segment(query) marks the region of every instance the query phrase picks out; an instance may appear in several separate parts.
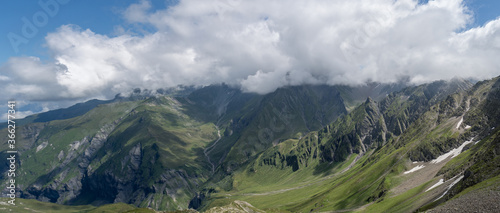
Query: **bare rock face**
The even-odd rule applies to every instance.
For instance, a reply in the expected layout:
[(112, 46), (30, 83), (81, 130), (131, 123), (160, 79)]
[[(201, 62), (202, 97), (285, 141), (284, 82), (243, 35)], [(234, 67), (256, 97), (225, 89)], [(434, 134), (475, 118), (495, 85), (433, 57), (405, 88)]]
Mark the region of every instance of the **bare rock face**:
[(18, 148), (22, 151), (29, 149), (34, 145), (37, 140), (40, 133), (47, 125), (46, 123), (44, 124), (38, 123), (34, 123), (32, 124), (24, 125), (21, 129), (21, 130), (17, 132)]
[(324, 130), (326, 134), (321, 137), (332, 137), (326, 143), (321, 145), (320, 154), (322, 162), (339, 162), (344, 160), (350, 153), (364, 153), (368, 150), (382, 145), (386, 141), (387, 127), (382, 113), (379, 109), (378, 104), (370, 98), (367, 98), (367, 100), (350, 115), (339, 119), (339, 120)]
[[(140, 180), (144, 180), (141, 176), (141, 171), (148, 168), (144, 168), (142, 164), (144, 157), (140, 143), (130, 149), (129, 154), (120, 161), (122, 165), (122, 171), (117, 172), (109, 169), (104, 172), (94, 173), (88, 176), (83, 180), (84, 186), (82, 192), (84, 194), (95, 194), (97, 197), (96, 201), (114, 203), (119, 202), (130, 203), (136, 205), (146, 205), (151, 208), (156, 209), (174, 209), (178, 207), (173, 204), (181, 199), (185, 200), (194, 195), (196, 189), (203, 183), (201, 177), (190, 175), (184, 170), (168, 169), (162, 172), (159, 178), (154, 180), (147, 179), (149, 182), (144, 182)], [(165, 204), (164, 199), (175, 201), (174, 202)], [(181, 207), (187, 209), (187, 205)]]
[(130, 161), (131, 165), (133, 170), (138, 170), (140, 165), (141, 165), (142, 159), (142, 150), (141, 143), (139, 143), (131, 149), (129, 153)]
[(38, 152), (42, 150), (48, 145), (48, 141), (46, 141), (42, 143), (38, 146), (37, 145), (36, 152)]
[(60, 162), (63, 158), (64, 156), (64, 152), (65, 151), (61, 150), (57, 157)]
[[(108, 136), (115, 127), (115, 125), (109, 124), (104, 126), (97, 132), (93, 138), (85, 137), (79, 141), (74, 141), (68, 146), (66, 151), (61, 150), (57, 156), (56, 161), (61, 162), (47, 174), (47, 178), (53, 177), (53, 180), (48, 183), (44, 183), (42, 178), (39, 183), (35, 183), (27, 187), (26, 190), (21, 192), (21, 196), (24, 198), (32, 199), (63, 204), (68, 202), (80, 195), (82, 190), (82, 180), (87, 174), (87, 169), (90, 162), (98, 149), (102, 147)], [(40, 130), (40, 129), (28, 126), (25, 130), (29, 130), (33, 132), (26, 132), (25, 137), (36, 141)], [(37, 146), (36, 151), (40, 151), (47, 147), (47, 145), (50, 143), (46, 141)]]

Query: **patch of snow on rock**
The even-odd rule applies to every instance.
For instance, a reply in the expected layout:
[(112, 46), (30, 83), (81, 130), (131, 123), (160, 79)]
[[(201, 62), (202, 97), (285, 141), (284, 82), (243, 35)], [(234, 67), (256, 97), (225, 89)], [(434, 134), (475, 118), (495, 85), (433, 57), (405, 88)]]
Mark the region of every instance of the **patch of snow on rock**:
[(463, 175), (461, 176), (454, 181), (448, 186), (446, 191), (439, 197), (434, 201), (436, 201), (440, 199), (446, 195), (450, 189), (462, 179), (463, 179), (464, 176)]
[(463, 116), (457, 125), (456, 128), (456, 129), (460, 129), (459, 128), (463, 121)]
[(431, 163), (432, 163), (436, 164), (441, 162), (449, 157), (453, 158), (459, 155), (462, 151), (465, 146), (471, 143), (472, 143), (474, 138), (472, 138), (472, 139), (463, 143), (460, 147), (453, 149), (447, 153), (446, 153), (431, 161)]
[(430, 191), (430, 190), (439, 186), (443, 184), (444, 183), (444, 179), (440, 179), (438, 182), (426, 190), (425, 192)]
[(404, 174), (408, 174), (416, 171), (421, 169), (425, 167), (424, 165), (421, 165), (417, 166), (408, 171), (404, 172)]

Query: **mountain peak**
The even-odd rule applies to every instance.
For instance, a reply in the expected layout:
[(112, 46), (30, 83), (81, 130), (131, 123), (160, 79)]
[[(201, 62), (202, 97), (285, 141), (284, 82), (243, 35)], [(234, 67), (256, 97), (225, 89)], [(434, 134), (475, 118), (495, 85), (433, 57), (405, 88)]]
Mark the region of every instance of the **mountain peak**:
[(369, 96), (368, 96), (365, 102), (367, 104), (376, 102)]

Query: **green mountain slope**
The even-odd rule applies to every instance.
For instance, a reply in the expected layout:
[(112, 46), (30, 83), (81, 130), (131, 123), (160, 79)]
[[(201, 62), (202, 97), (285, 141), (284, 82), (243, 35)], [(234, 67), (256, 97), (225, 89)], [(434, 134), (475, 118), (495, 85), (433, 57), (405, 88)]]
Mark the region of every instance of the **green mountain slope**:
[[(274, 135), (277, 143), (299, 133), (305, 133), (313, 129), (317, 129), (334, 120), (337, 116), (346, 112), (342, 99), (333, 87), (323, 86), (308, 86), (284, 88), (267, 95), (246, 94), (223, 85), (217, 85), (196, 90), (187, 94), (180, 92), (156, 92), (136, 90), (127, 98), (118, 97), (111, 101), (92, 101), (65, 109), (32, 116), (19, 121), (17, 142), (21, 159), (18, 172), (23, 175), (18, 178), (20, 197), (64, 204), (90, 204), (99, 205), (107, 203), (124, 202), (138, 206), (164, 210), (185, 209), (202, 185), (211, 177), (225, 176), (225, 172), (215, 172), (220, 165), (232, 165), (236, 159), (235, 168), (266, 148), (272, 146), (272, 141), (265, 140), (260, 144), (249, 146), (243, 142), (255, 137), (255, 132), (262, 128), (275, 130), (284, 124), (278, 113), (287, 112), (301, 116), (294, 119)], [(6, 131), (1, 132), (3, 148), (0, 155), (6, 157)], [(238, 158), (242, 153), (249, 156), (241, 162)], [(2, 165), (1, 169), (4, 175), (8, 165)]]
[(184, 113), (180, 104), (172, 98), (166, 96), (157, 98), (153, 97), (142, 100), (125, 100), (97, 106), (84, 115), (64, 120), (56, 120), (44, 123), (33, 123), (20, 127), (18, 143), (23, 147), (19, 150), (21, 162), (18, 181), (22, 197), (66, 204), (97, 204), (123, 202), (160, 209), (170, 209), (187, 208), (187, 204), (200, 184), (205, 181), (210, 173), (203, 151), (204, 147), (217, 138), (215, 125), (194, 120)]
[[(462, 184), (456, 174), (444, 174), (444, 170), (457, 159), (461, 159), (467, 152), (452, 160), (446, 158), (438, 163), (431, 162), (445, 153), (476, 137), (490, 134), (490, 125), (476, 125), (467, 119), (467, 113), (477, 110), (487, 114), (482, 120), (496, 124), (496, 110), (486, 109), (498, 107), (491, 98), (497, 96), (496, 84), (498, 78), (478, 85), (468, 91), (470, 84), (463, 82), (457, 88), (457, 81), (446, 85), (440, 82), (442, 90), (431, 95), (424, 92), (430, 87), (435, 87), (436, 83), (413, 88), (391, 95), (377, 105), (373, 100), (368, 100), (349, 114), (320, 131), (311, 133), (300, 139), (286, 141), (266, 151), (244, 169), (233, 174), (232, 190), (215, 192), (206, 202), (204, 209), (208, 209), (225, 200), (244, 200), (261, 209), (270, 209), (277, 208), (294, 212), (343, 210), (347, 209), (374, 212), (388, 211), (407, 212), (415, 210), (433, 201), (447, 190), (442, 187), (427, 191), (442, 176), (446, 185), (453, 189), (444, 194), (451, 197), (454, 190)], [(484, 159), (490, 159), (489, 164), (479, 163), (484, 171), (492, 174), (481, 180), (496, 176), (490, 166), (499, 167), (494, 154), (490, 154)], [(395, 128), (388, 128), (391, 119), (397, 117), (406, 119)], [(476, 105), (469, 105), (470, 100), (475, 98), (479, 99)], [(417, 174), (418, 167), (422, 166), (422, 177)], [(397, 106), (400, 110), (395, 110), (388, 106)], [(329, 148), (321, 147), (322, 144), (329, 144)], [(426, 161), (415, 162), (418, 166), (413, 166), (413, 161)], [(454, 188), (449, 184), (456, 181)], [(458, 168), (465, 169), (461, 163)], [(493, 147), (483, 150), (495, 150)], [(487, 98), (480, 98), (479, 94)], [(215, 188), (216, 191), (224, 188)], [(410, 96), (407, 91), (412, 91)], [(405, 123), (405, 128), (400, 124)]]

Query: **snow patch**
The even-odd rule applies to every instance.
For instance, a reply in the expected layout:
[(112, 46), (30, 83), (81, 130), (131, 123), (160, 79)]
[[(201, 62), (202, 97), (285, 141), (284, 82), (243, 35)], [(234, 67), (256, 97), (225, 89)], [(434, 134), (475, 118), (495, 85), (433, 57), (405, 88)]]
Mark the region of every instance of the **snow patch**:
[(459, 129), (460, 126), (463, 122), (463, 116), (457, 125), (456, 128), (457, 129)]
[(463, 179), (464, 176), (462, 175), (449, 185), (447, 189), (441, 196), (434, 200), (435, 201), (439, 200), (440, 199), (446, 195), (450, 189), (462, 179)]
[(421, 169), (425, 167), (424, 165), (421, 165), (417, 166), (408, 171), (404, 172), (404, 174), (408, 174), (416, 171)]
[(438, 182), (426, 190), (425, 192), (430, 191), (430, 190), (439, 186), (443, 184), (444, 183), (444, 179), (440, 179)]
[(465, 146), (471, 143), (472, 143), (474, 138), (472, 138), (472, 139), (463, 143), (460, 147), (453, 149), (447, 153), (446, 153), (431, 161), (431, 163), (436, 164), (441, 162), (446, 159), (450, 157), (453, 158), (459, 155), (462, 151)]

